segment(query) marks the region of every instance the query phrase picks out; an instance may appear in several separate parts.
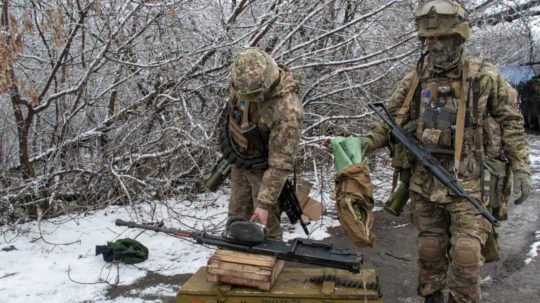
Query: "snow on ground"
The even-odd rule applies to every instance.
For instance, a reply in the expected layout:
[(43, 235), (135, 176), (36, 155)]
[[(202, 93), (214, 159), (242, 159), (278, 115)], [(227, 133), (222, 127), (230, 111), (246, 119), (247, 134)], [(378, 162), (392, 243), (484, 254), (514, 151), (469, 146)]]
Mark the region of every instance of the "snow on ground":
[[(535, 135), (528, 135), (528, 141), (531, 148), (529, 157), (531, 170), (531, 176), (532, 188), (538, 190), (540, 187), (540, 149), (536, 148), (540, 145), (540, 140), (539, 136), (535, 134)], [(540, 230), (535, 233), (536, 242), (531, 245), (531, 249), (525, 262), (527, 264), (533, 261), (540, 251)], [(527, 201), (527, 203), (538, 203), (538, 201)]]
[(538, 240), (538, 242), (536, 242), (531, 245), (531, 249), (529, 253), (528, 254), (529, 257), (525, 260), (526, 265), (527, 264), (531, 263), (538, 254), (539, 251), (540, 253), (540, 231), (538, 231), (534, 234), (536, 234), (536, 240)]
[[(143, 302), (143, 300), (123, 297), (112, 300), (105, 298), (106, 289), (110, 284), (127, 285), (146, 275), (148, 271), (169, 275), (195, 272), (199, 267), (204, 266), (216, 247), (199, 245), (192, 242), (149, 231), (143, 231), (114, 226), (117, 218), (142, 222), (163, 221), (165, 226), (189, 230), (193, 228), (219, 234), (223, 229), (226, 218), (227, 195), (208, 199), (208, 195), (201, 195), (200, 200), (194, 201), (167, 201), (166, 205), (144, 205), (135, 213), (132, 208), (121, 207), (117, 206), (73, 217), (64, 217), (43, 221), (39, 224), (35, 222), (19, 225), (17, 230), (6, 230), (0, 226), (0, 267), (0, 302), (89, 302), (109, 302), (124, 303)], [(113, 265), (104, 261), (101, 255), (95, 257), (95, 246), (126, 237), (135, 238), (149, 248), (149, 259), (144, 262), (133, 265)], [(338, 221), (326, 215), (323, 220), (307, 225), (311, 232), (310, 239), (321, 239), (328, 236), (326, 226), (336, 226)], [(285, 226), (285, 240), (305, 236), (300, 226)], [(173, 297), (177, 290), (157, 285), (145, 291), (151, 292), (170, 293)]]

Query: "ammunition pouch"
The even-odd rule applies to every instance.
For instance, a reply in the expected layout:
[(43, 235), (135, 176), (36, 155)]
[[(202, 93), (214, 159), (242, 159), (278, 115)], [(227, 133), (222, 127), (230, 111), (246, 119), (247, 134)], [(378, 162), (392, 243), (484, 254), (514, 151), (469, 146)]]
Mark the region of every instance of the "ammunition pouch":
[(481, 252), (485, 259), (485, 263), (489, 263), (499, 261), (500, 259), (499, 247), (498, 240), (498, 236), (497, 232), (495, 228), (491, 227), (491, 231), (489, 233), (485, 243), (482, 247)]
[(482, 180), (483, 196), (483, 203), (491, 210), (493, 215), (499, 220), (506, 220), (508, 216), (507, 209), (508, 199), (511, 193), (511, 170), (507, 162), (502, 161), (498, 159), (487, 159), (483, 161), (483, 176)]
[(248, 148), (252, 146), (255, 148), (253, 154), (248, 153), (248, 151), (237, 143), (235, 141), (232, 136), (231, 129), (229, 126), (230, 122), (230, 116), (226, 124), (225, 122), (220, 135), (220, 146), (223, 157), (225, 159), (231, 164), (235, 165), (241, 169), (253, 171), (265, 171), (268, 167), (267, 152), (259, 133), (258, 129), (255, 125), (243, 131), (242, 135), (246, 138)]
[[(457, 111), (458, 110), (444, 107), (434, 107), (429, 104), (426, 104), (422, 120), (423, 124), (423, 129), (420, 140), (423, 142), (430, 153), (437, 154), (453, 154), (455, 149), (453, 145), (455, 141), (457, 117)], [(465, 128), (471, 127), (472, 123), (472, 119), (468, 108), (465, 114)], [(430, 146), (434, 148), (433, 150), (429, 150)]]
[(425, 108), (424, 117), (423, 115), (424, 128), (432, 128), (440, 130), (447, 130), (451, 128), (456, 123), (457, 111), (454, 109), (450, 109), (442, 107), (434, 107), (427, 105)]

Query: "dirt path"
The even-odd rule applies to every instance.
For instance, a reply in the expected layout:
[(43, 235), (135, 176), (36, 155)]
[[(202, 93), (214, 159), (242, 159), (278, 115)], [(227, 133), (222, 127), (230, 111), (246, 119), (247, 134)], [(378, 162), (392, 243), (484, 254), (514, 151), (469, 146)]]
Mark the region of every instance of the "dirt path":
[[(532, 192), (527, 202), (519, 206), (509, 205), (509, 220), (502, 222), (502, 226), (498, 228), (501, 257), (500, 261), (484, 265), (482, 273), (482, 302), (497, 303), (525, 302), (531, 303), (540, 301), (540, 255), (528, 264), (525, 263), (533, 242), (540, 241), (540, 235), (536, 233), (540, 228), (540, 159), (540, 141), (540, 133), (529, 133), (529, 142), (531, 149), (531, 162)], [(409, 209), (407, 204), (403, 214), (399, 217), (391, 216), (383, 211), (375, 213), (375, 222), (373, 231), (377, 238), (375, 245), (372, 249), (363, 249), (365, 265), (376, 269), (379, 275), (384, 302), (395, 303), (405, 302), (412, 303), (420, 303), (424, 301), (416, 295), (416, 230), (409, 222)], [(333, 237), (328, 240), (340, 245), (347, 245), (348, 241), (336, 227)]]
[[(528, 265), (524, 263), (535, 237), (535, 231), (540, 230), (540, 213), (538, 209), (540, 194), (535, 193), (526, 204), (511, 207), (510, 212), (511, 222), (504, 222), (499, 230), (502, 261), (485, 265), (482, 273), (483, 283), (482, 290), (484, 302), (508, 303), (513, 302), (538, 302), (540, 295), (540, 260), (537, 258)], [(395, 303), (405, 302), (410, 303), (422, 303), (422, 299), (416, 295), (416, 230), (409, 222), (409, 211), (407, 206), (403, 214), (399, 217), (394, 217), (383, 212), (377, 212), (373, 231), (377, 238), (373, 248), (361, 250), (364, 255), (364, 267), (375, 268), (379, 276), (384, 302)], [(347, 245), (348, 240), (337, 227), (333, 232), (333, 237), (329, 240), (340, 245)]]

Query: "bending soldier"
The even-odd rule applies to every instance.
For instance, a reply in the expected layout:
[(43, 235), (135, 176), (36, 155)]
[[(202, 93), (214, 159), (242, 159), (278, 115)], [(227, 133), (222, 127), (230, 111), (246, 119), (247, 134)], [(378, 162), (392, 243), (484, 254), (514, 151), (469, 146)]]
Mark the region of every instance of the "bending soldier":
[(281, 239), (280, 214), (278, 199), (289, 172), (293, 169), (301, 133), (303, 111), (298, 96), (298, 85), (286, 67), (278, 65), (269, 55), (259, 48), (248, 48), (237, 55), (231, 69), (230, 91), (228, 105), (229, 114), (221, 136), (221, 147), (223, 155), (231, 165), (231, 194), (228, 213), (230, 218), (239, 216), (266, 225), (269, 231), (268, 238)]
[[(529, 148), (523, 127), (523, 119), (516, 105), (517, 93), (503, 78), (494, 65), (478, 58), (468, 58), (464, 44), (470, 33), (467, 13), (461, 5), (452, 0), (426, 0), (420, 2), (415, 13), (418, 36), (424, 47), (416, 68), (405, 76), (389, 100), (388, 107), (395, 121), (413, 133), (470, 195), (492, 208), (496, 201), (501, 202), (505, 197), (504, 182), (491, 182), (491, 178), (504, 175), (506, 165), (510, 167), (514, 177), (513, 184), (518, 204), (526, 200), (530, 190)], [(480, 269), (486, 260), (482, 253), (490, 236), (496, 231), (484, 217), (475, 214), (473, 205), (461, 198), (454, 196), (420, 165), (408, 157), (402, 146), (393, 145), (393, 166), (401, 170), (402, 176), (408, 176), (411, 201), (411, 219), (418, 231), (418, 295), (425, 297), (425, 302), (444, 302), (443, 289), (449, 289), (449, 302), (480, 302)], [(386, 124), (377, 124), (361, 141), (371, 151), (391, 144)]]

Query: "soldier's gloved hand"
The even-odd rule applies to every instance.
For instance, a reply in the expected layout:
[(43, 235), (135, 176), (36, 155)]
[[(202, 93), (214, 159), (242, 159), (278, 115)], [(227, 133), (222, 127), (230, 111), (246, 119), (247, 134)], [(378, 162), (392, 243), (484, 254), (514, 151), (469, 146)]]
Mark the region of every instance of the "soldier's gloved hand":
[(372, 152), (373, 144), (373, 139), (370, 137), (364, 136), (362, 136), (358, 138), (360, 141), (362, 149), (366, 155), (368, 155)]
[(516, 204), (520, 204), (524, 202), (528, 197), (531, 190), (531, 182), (529, 173), (522, 171), (517, 171), (514, 173), (513, 186), (513, 195), (518, 198), (513, 202)]

